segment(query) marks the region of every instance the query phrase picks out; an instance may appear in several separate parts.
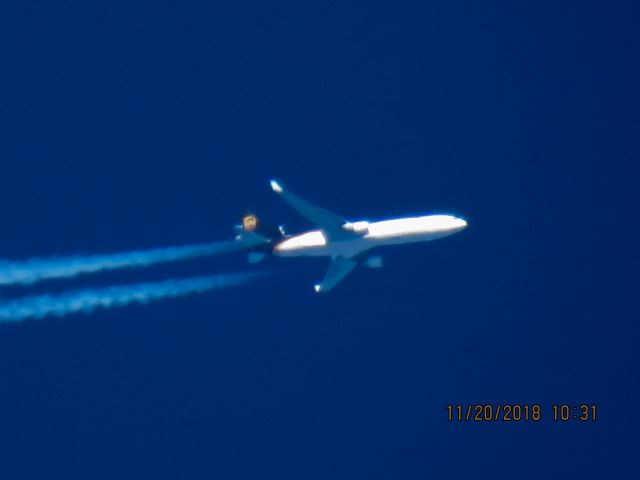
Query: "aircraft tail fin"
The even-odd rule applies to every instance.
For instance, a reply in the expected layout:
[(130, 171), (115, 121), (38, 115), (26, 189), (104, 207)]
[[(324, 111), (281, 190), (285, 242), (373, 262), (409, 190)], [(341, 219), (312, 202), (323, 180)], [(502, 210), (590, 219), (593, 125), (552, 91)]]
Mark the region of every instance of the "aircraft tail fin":
[(255, 248), (266, 245), (284, 236), (284, 231), (282, 227), (273, 227), (263, 223), (254, 213), (246, 213), (242, 219), (242, 224), (234, 227), (237, 233), (236, 240), (244, 243), (247, 248)]

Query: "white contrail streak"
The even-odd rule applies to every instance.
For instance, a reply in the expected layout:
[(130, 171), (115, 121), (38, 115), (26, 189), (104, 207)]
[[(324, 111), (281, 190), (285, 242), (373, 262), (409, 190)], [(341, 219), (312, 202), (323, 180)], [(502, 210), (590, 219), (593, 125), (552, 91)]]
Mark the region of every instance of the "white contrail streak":
[(241, 249), (239, 242), (227, 241), (206, 244), (172, 247), (98, 255), (77, 256), (54, 258), (37, 258), (20, 261), (0, 261), (0, 285), (30, 285), (47, 279), (68, 279), (84, 274), (127, 268), (151, 266), (155, 264), (226, 253)]
[(211, 290), (241, 285), (265, 275), (264, 271), (254, 273), (236, 273), (180, 279), (174, 279), (160, 282), (135, 284), (109, 287), (97, 289), (88, 289), (65, 292), (58, 295), (43, 295), (26, 297), (0, 304), (0, 322), (15, 322), (31, 318), (38, 319), (50, 316), (56, 316), (60, 317), (75, 313), (90, 313), (100, 308), (107, 309), (136, 303), (143, 304), (156, 300), (179, 297)]

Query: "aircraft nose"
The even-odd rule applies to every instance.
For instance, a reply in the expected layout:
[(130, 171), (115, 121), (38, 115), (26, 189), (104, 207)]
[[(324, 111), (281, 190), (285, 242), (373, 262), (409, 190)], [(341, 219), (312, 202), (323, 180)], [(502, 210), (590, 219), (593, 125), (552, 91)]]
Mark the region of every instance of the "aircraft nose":
[(464, 229), (467, 228), (468, 224), (465, 219), (459, 218), (455, 218), (455, 225), (454, 227), (456, 232)]

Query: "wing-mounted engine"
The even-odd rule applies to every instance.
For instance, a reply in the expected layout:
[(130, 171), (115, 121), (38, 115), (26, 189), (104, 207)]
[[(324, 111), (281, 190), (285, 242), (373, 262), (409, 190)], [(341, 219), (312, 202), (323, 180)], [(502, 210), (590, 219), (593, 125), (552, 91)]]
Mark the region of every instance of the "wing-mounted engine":
[(361, 235), (366, 235), (369, 230), (369, 222), (365, 221), (358, 221), (356, 222), (346, 222), (341, 228), (346, 231)]
[(383, 261), (381, 256), (379, 255), (373, 255), (366, 258), (363, 262), (366, 267), (371, 268), (381, 268), (383, 265)]

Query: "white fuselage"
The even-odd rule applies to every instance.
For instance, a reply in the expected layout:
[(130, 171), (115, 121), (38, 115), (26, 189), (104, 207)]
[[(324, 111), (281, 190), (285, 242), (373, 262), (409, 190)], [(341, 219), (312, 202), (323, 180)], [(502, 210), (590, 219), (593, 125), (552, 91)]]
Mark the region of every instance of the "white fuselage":
[(341, 256), (349, 258), (369, 249), (381, 246), (435, 240), (463, 230), (467, 225), (466, 220), (450, 215), (430, 215), (426, 216), (393, 219), (374, 222), (358, 222), (345, 224), (344, 229), (358, 233), (345, 240), (327, 240), (321, 230), (314, 230), (285, 239), (276, 245), (273, 250), (274, 254), (281, 256), (328, 256), (332, 257)]

